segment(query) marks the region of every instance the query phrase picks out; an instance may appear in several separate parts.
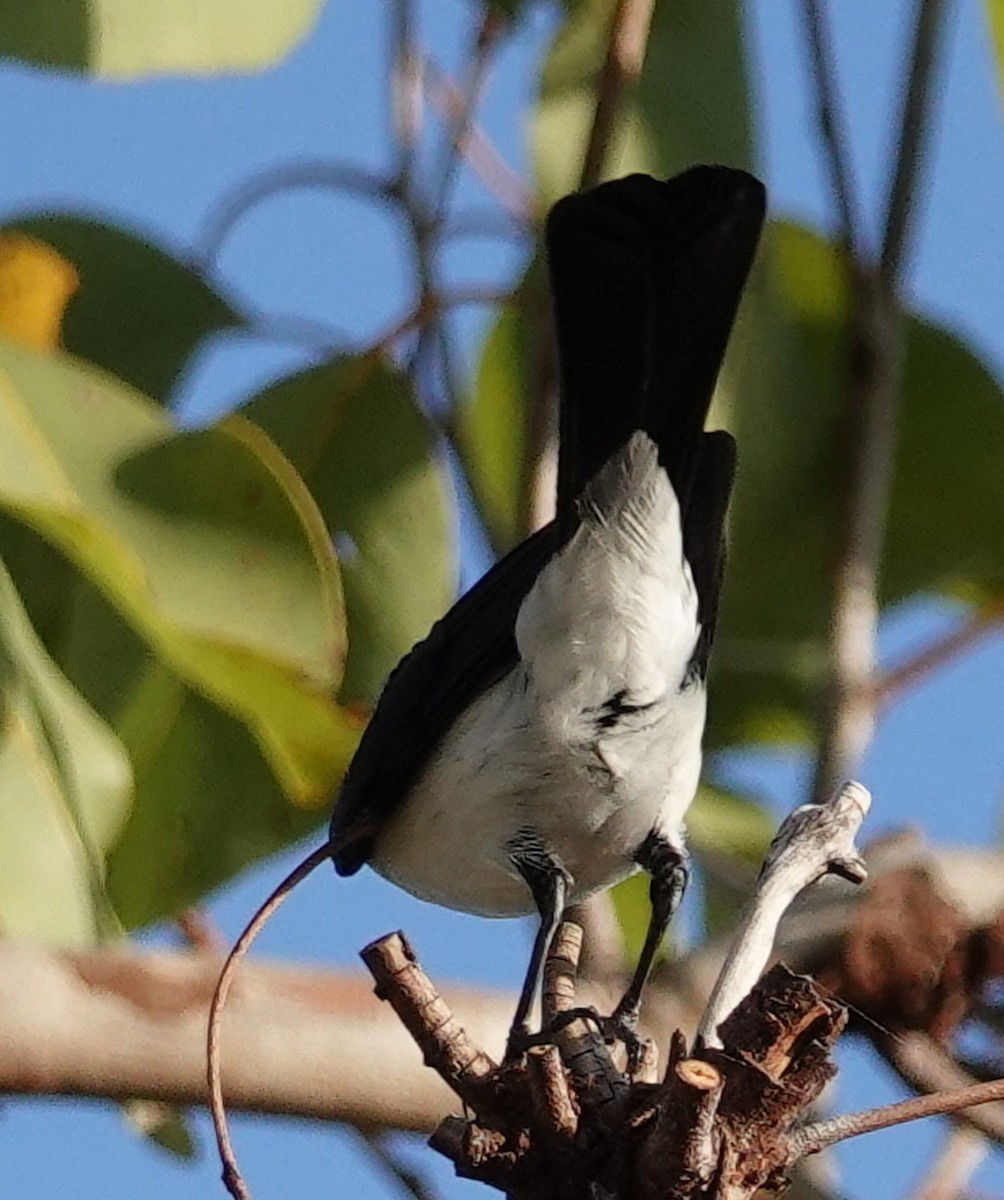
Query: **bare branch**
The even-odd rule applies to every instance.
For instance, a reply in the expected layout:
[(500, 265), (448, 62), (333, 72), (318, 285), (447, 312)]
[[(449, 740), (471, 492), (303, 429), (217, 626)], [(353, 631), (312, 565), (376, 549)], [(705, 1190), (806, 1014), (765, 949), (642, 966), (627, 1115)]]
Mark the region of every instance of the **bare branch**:
[(790, 1136), (792, 1160), (816, 1153), (843, 1140), (931, 1116), (945, 1115), (986, 1103), (1004, 1100), (1004, 1079), (977, 1084), (959, 1091), (944, 1092), (913, 1098), (894, 1104), (817, 1122), (794, 1131)]
[(908, 82), (905, 90), (896, 161), (889, 190), (879, 273), (887, 287), (894, 290), (900, 275), (913, 223), (918, 179), (924, 161), (932, 98), (932, 82), (935, 77), (940, 36), (945, 24), (948, 6), (947, 0), (919, 0)]
[(654, 4), (654, 0), (618, 0), (611, 22), (604, 61), (598, 82), (596, 102), (579, 181), (580, 190), (593, 186), (602, 178), (610, 145), (626, 95), (638, 80), (643, 65)]
[(250, 1200), (250, 1195), (240, 1173), (230, 1138), (224, 1102), (221, 1074), (221, 1032), (223, 1013), (237, 970), (251, 945), (270, 918), (297, 885), (331, 857), (331, 847), (326, 842), (297, 864), (273, 890), (242, 931), (225, 961), (210, 1002), (207, 1026), (207, 1084), (211, 1114), (221, 1163), (223, 1182), (235, 1200)]
[(362, 198), (390, 203), (398, 199), (394, 181), (359, 167), (324, 159), (303, 159), (267, 169), (238, 186), (220, 201), (204, 222), (191, 255), (192, 262), (198, 269), (207, 270), (213, 266), (225, 241), (237, 223), (253, 208), (276, 195), (293, 190), (317, 188), (352, 194)]
[(753, 894), (741, 913), (734, 941), (714, 987), (698, 1029), (698, 1044), (720, 1048), (722, 1043), (717, 1030), (744, 997), (748, 995), (769, 960), (780, 920), (793, 900), (806, 887), (828, 873), (836, 873), (859, 882), (865, 878), (865, 867), (853, 841), (872, 801), (869, 792), (859, 784), (850, 781), (827, 805), (805, 805), (795, 810), (784, 821), (772, 843)]
[(903, 339), (897, 292), (926, 128), (927, 100), (942, 0), (920, 0), (908, 93), (888, 206), (887, 224), (880, 263), (873, 267), (860, 257), (848, 261), (851, 314), (848, 327), (846, 421), (846, 525), (835, 575), (831, 620), (832, 671), (828, 709), (823, 723), (812, 792), (815, 801), (827, 795), (837, 780), (854, 770), (873, 734), (877, 710), (874, 685), (875, 651), (878, 620), (878, 582), (895, 456), (902, 365)]
[(441, 165), (432, 187), (432, 220), (436, 226), (440, 225), (447, 210), (451, 189), (480, 98), (493, 55), (507, 24), (503, 17), (489, 6), (485, 5), (468, 54), (463, 81), (456, 90), (449, 108), (447, 139), (443, 152)]
[(174, 920), (179, 931), (187, 944), (194, 949), (216, 954), (225, 952), (226, 944), (220, 932), (203, 910), (193, 907), (182, 910)]
[(861, 251), (856, 198), (852, 180), (850, 159), (842, 113), (837, 100), (834, 62), (823, 10), (823, 0), (802, 0), (803, 22), (808, 43), (808, 53), (812, 68), (817, 114), (821, 141), (830, 179), (830, 189), (839, 220), (840, 239), (852, 261), (857, 260)]
[(403, 934), (396, 933), (381, 938), (364, 948), (360, 954), (374, 978), (378, 998), (388, 1001), (422, 1052), (423, 1060), (468, 1103), (475, 1104), (482, 1099), (497, 1068), (496, 1063), (472, 1042), (420, 965)]
[(392, 1151), (388, 1145), (386, 1131), (374, 1130), (360, 1130), (360, 1137), (367, 1150), (375, 1161), (399, 1186), (402, 1191), (413, 1200), (435, 1200), (435, 1193), (429, 1184), (403, 1163)]
[[(966, 1090), (976, 1082), (954, 1058), (946, 1047), (927, 1034), (916, 1032), (908, 1032), (893, 1038), (872, 1038), (873, 1045), (909, 1087), (928, 1095)], [(1004, 1104), (991, 1104), (959, 1114), (968, 1125), (998, 1145), (1004, 1145)]]
[[(523, 224), (532, 208), (532, 200), (520, 175), (509, 166), (480, 126), (468, 118), (461, 139), (457, 144), (459, 152), (474, 174), (514, 221)], [(463, 93), (454, 81), (432, 60), (426, 61), (428, 99), (431, 106), (441, 118), (456, 125), (465, 109)], [(439, 217), (445, 219), (444, 211)]]
[[(207, 1105), (205, 1053), (207, 1011), (221, 965), (220, 956), (189, 951), (153, 952), (122, 948), (56, 952), (40, 946), (0, 939), (0, 1092), (9, 1095), (66, 1096), (118, 1100), (140, 1097), (187, 1106)], [(266, 964), (252, 960), (243, 965), (227, 1008), (225, 1035), (225, 1091), (228, 1110), (344, 1122), (366, 1128), (382, 1126), (428, 1133), (453, 1102), (450, 1091), (422, 1063), (419, 1053), (393, 1013), (374, 998), (371, 983), (360, 974)], [(515, 1003), (514, 994), (456, 987), (448, 994), (470, 1029), (485, 1045), (502, 1047)]]
[(912, 1195), (911, 1200), (956, 1200), (965, 1193), (971, 1176), (983, 1161), (989, 1151), (989, 1145), (982, 1136), (970, 1129), (959, 1127), (948, 1131), (936, 1160)]
[(920, 682), (930, 674), (953, 661), (991, 633), (998, 631), (1004, 621), (1004, 599), (974, 612), (947, 635), (924, 648), (911, 657), (885, 672), (875, 683), (875, 698), (880, 703), (887, 702), (906, 688)]
[(415, 155), (420, 136), (423, 111), (423, 61), (414, 41), (414, 0), (394, 0), (391, 11), (390, 26), (390, 68), (388, 73), (390, 124), (396, 156), (395, 179), (399, 194), (405, 198), (411, 195)]

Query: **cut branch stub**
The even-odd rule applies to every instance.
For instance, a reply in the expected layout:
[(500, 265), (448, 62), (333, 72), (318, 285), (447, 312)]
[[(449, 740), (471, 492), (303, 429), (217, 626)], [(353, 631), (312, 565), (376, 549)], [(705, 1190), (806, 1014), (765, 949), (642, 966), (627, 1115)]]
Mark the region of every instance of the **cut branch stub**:
[(464, 1030), (455, 1019), (436, 988), (420, 966), (407, 938), (400, 931), (381, 938), (365, 947), (360, 953), (376, 984), (375, 992), (378, 998), (389, 1002), (421, 1050), (425, 1063), (435, 1069), (460, 1098), (476, 1109), (487, 1106), (490, 1111), (497, 1092), (497, 1064), (483, 1051), (474, 1045)]

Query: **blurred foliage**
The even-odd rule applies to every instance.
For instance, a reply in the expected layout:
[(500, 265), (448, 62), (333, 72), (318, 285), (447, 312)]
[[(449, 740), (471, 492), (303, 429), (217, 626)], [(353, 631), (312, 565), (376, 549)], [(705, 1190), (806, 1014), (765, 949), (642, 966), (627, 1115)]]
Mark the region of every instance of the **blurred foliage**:
[(41, 352), (58, 348), (66, 305), (78, 286), (79, 278), (73, 266), (49, 244), (22, 233), (0, 231), (0, 334)]
[[(450, 602), (458, 551), (445, 441), (495, 548), (510, 547), (527, 531), (534, 452), (547, 438), (542, 359), (549, 331), (539, 249), (529, 243), (508, 302), (493, 317), (455, 411), (448, 412), (408, 339), (325, 360), (243, 399), (240, 413), (199, 431), (180, 431), (167, 408), (206, 338), (256, 325), (199, 267), (134, 231), (88, 217), (37, 212), (10, 219), (0, 238), (0, 558), (0, 663), (4, 720), (0, 741), (0, 924), (53, 941), (82, 943), (176, 913), (249, 864), (319, 825), (388, 670)], [(776, 220), (770, 227), (716, 398), (715, 418), (735, 430), (742, 453), (715, 661), (708, 745), (716, 751), (752, 743), (810, 745), (827, 661), (830, 583), (839, 535), (846, 292), (839, 252), (818, 233)], [(1004, 529), (997, 518), (1004, 421), (1000, 383), (962, 339), (908, 312), (902, 418), (882, 587), (884, 605), (933, 592), (981, 607), (1004, 594)], [(130, 0), (47, 0), (0, 9), (0, 53), (65, 69), (117, 76), (252, 69), (278, 60), (312, 25), (320, 0), (208, 0), (179, 19), (168, 6)], [(656, 4), (640, 77), (625, 85), (605, 149), (605, 175), (641, 170), (665, 177), (698, 160), (755, 167), (754, 104), (738, 2)], [(535, 216), (578, 182), (598, 102), (615, 0), (565, 0), (541, 72), (531, 119)], [(732, 909), (740, 882), (761, 857), (771, 823), (755, 800), (719, 786), (715, 755), (691, 818), (691, 844), (703, 872), (706, 921), (715, 928)], [(628, 942), (638, 941), (647, 916), (646, 882), (633, 879), (616, 896)], [(514, 26), (530, 8), (528, 0), (487, 5)], [(435, 222), (411, 225), (437, 253)], [(1001, 3), (988, 0), (990, 24), (1000, 39)], [(398, 188), (414, 217), (415, 190)]]
[(162, 403), (168, 402), (173, 388), (203, 339), (243, 324), (235, 309), (196, 271), (137, 234), (87, 217), (49, 214), (16, 217), (6, 228), (54, 248), (74, 270), (80, 287), (68, 301), (62, 327), (62, 345), (71, 352), (85, 358)]
[(998, 76), (1002, 91), (1004, 96), (1004, 0), (985, 0), (985, 7), (997, 63)]
[[(638, 170), (666, 178), (697, 162), (718, 162), (745, 168), (753, 167), (751, 120), (740, 5), (736, 0), (676, 0), (671, 4), (655, 4), (643, 69), (636, 87), (621, 106), (605, 157), (605, 175), (611, 178)], [(566, 5), (568, 15), (560, 25), (542, 69), (538, 100), (533, 116), (532, 139), (538, 199), (544, 207), (579, 185), (585, 149), (597, 106), (597, 86), (606, 53), (608, 33), (618, 0), (577, 0)]]
[(449, 606), (455, 585), (454, 550), (445, 483), (431, 424), (419, 409), (410, 379), (379, 354), (342, 358), (281, 381), (250, 400), (243, 412), (270, 434), (308, 484), (341, 554), (341, 576), (351, 637), (341, 687), (341, 701), (355, 707), (372, 705), (391, 669)]
[(321, 9), (321, 0), (200, 0), (197, 4), (173, 5), (154, 0), (34, 0), (0, 5), (0, 56), (46, 67), (118, 80), (163, 74), (215, 74), (238, 71), (256, 71), (275, 64), (310, 32)]
[(112, 730), (87, 706), (42, 647), (20, 603), (8, 573), (0, 565), (0, 679), (2, 683), (2, 717), (0, 733), (0, 930), (56, 943), (81, 945), (115, 931), (116, 924), (104, 892), (105, 856), (120, 834), (131, 804), (131, 770), (128, 756)]

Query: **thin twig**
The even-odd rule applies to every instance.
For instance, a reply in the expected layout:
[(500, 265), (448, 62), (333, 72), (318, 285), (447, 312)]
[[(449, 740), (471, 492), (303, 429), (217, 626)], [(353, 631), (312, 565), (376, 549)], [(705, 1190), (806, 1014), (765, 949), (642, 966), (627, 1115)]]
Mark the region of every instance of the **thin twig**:
[(965, 1193), (970, 1178), (989, 1152), (989, 1144), (981, 1135), (966, 1127), (957, 1127), (947, 1131), (935, 1163), (926, 1171), (924, 1179), (912, 1194), (911, 1200), (955, 1200)]
[(195, 907), (189, 907), (177, 914), (175, 922), (186, 943), (193, 948), (207, 953), (219, 953), (226, 947), (220, 932), (204, 911)]
[(602, 178), (610, 146), (627, 93), (636, 84), (643, 65), (654, 4), (654, 0), (618, 0), (611, 22), (604, 59), (597, 88), (597, 97), (581, 170), (579, 186), (583, 189), (593, 186)]
[(207, 217), (198, 235), (191, 257), (195, 266), (204, 270), (212, 268), (225, 241), (235, 226), (251, 209), (278, 194), (298, 189), (315, 188), (347, 192), (364, 198), (390, 203), (397, 199), (394, 181), (360, 167), (324, 159), (305, 159), (270, 168), (257, 174), (230, 192)]
[[(532, 208), (531, 198), (521, 177), (509, 166), (480, 126), (469, 119), (463, 138), (458, 147), (459, 153), (485, 188), (499, 203), (512, 219), (523, 224)], [(430, 105), (443, 120), (455, 124), (464, 106), (463, 93), (447, 73), (432, 60), (426, 60), (427, 94)], [(445, 221), (445, 211), (441, 216)]]
[(413, 33), (414, 21), (414, 0), (394, 0), (390, 17), (389, 122), (396, 155), (395, 178), (399, 193), (406, 201), (411, 193), (415, 156), (420, 135), (423, 111), (423, 60), (415, 45)]
[(849, 151), (841, 110), (837, 100), (833, 54), (821, 0), (802, 0), (803, 19), (813, 76), (816, 108), (821, 141), (830, 179), (830, 188), (839, 221), (840, 239), (852, 261), (857, 260), (861, 251), (860, 224), (857, 213), (856, 193), (853, 185)]
[(448, 208), (452, 187), (479, 101), (494, 52), (507, 25), (506, 20), (490, 6), (486, 6), (478, 23), (466, 61), (463, 80), (457, 89), (449, 108), (447, 124), (447, 136), (438, 173), (433, 180), (431, 209), (434, 226), (441, 225)]
[(987, 1083), (982, 1083), (957, 1091), (937, 1093), (913, 1098), (897, 1103), (852, 1114), (847, 1114), (802, 1127), (790, 1134), (792, 1161), (823, 1150), (843, 1140), (931, 1116), (945, 1115), (986, 1103), (1004, 1100), (1004, 1080), (997, 1080)]
[[(920, 99), (906, 106), (916, 124), (902, 128), (890, 192), (887, 228), (880, 265), (871, 266), (859, 258), (847, 261), (851, 302), (847, 341), (846, 451), (847, 477), (844, 536), (835, 572), (831, 618), (831, 684), (811, 793), (817, 802), (830, 793), (837, 780), (854, 771), (874, 732), (877, 710), (874, 685), (879, 607), (878, 583), (894, 466), (902, 371), (903, 334), (898, 301), (899, 270), (903, 260), (926, 127), (928, 85), (935, 58), (933, 40), (939, 24), (927, 10), (939, 7), (943, 0), (921, 0), (908, 90)], [(820, 75), (828, 78), (828, 67)]]
[(394, 322), (371, 343), (370, 349), (375, 352), (386, 351), (402, 338), (426, 325), (442, 312), (456, 307), (473, 306), (489, 306), (510, 303), (516, 298), (511, 290), (472, 285), (441, 294), (431, 294), (423, 298), (418, 305), (403, 317)]
[(901, 116), (898, 153), (889, 190), (881, 253), (880, 274), (887, 286), (894, 287), (900, 275), (912, 228), (918, 187), (917, 180), (924, 162), (932, 98), (932, 81), (936, 76), (937, 54), (948, 8), (947, 0), (919, 0), (909, 75)]
[(240, 1172), (228, 1128), (221, 1078), (221, 1028), (223, 1011), (237, 970), (247, 951), (263, 927), (296, 886), (332, 856), (332, 844), (326, 843), (309, 854), (281, 881), (253, 916), (240, 935), (226, 959), (211, 1000), (207, 1026), (207, 1084), (212, 1121), (222, 1168), (222, 1181), (235, 1200), (251, 1200), (251, 1195)]
[(1004, 622), (1004, 601), (997, 601), (989, 606), (974, 612), (955, 629), (890, 669), (876, 681), (874, 691), (876, 702), (885, 703), (908, 687), (916, 684), (935, 671), (953, 661), (991, 633), (998, 631)]
[(311, 318), (295, 314), (249, 313), (246, 317), (246, 326), (235, 331), (238, 335), (243, 333), (260, 340), (304, 346), (319, 353), (333, 354), (345, 351), (353, 346), (355, 339), (348, 331)]
[[(871, 1040), (877, 1051), (907, 1085), (914, 1090), (930, 1094), (938, 1094), (957, 1091), (969, 1087), (976, 1082), (966, 1069), (955, 1059), (948, 1048), (928, 1034), (917, 1031), (907, 1031), (894, 1038), (873, 1035)], [(999, 1145), (1004, 1145), (1004, 1105), (993, 1104), (962, 1114), (961, 1119), (984, 1136)]]
[(406, 1194), (416, 1200), (435, 1200), (436, 1193), (419, 1175), (404, 1164), (391, 1150), (387, 1144), (387, 1135), (385, 1131), (367, 1130), (359, 1130), (361, 1140), (372, 1157)]

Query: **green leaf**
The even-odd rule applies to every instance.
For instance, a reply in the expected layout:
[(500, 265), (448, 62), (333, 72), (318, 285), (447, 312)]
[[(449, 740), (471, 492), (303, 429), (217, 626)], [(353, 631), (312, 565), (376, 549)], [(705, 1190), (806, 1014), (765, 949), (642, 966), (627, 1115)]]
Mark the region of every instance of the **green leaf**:
[(320, 10), (321, 0), (204, 0), (187, 4), (165, 4), (158, 0), (33, 0), (29, 3), (0, 4), (0, 56), (17, 58), (34, 64), (113, 79), (127, 79), (160, 74), (209, 74), (256, 71), (275, 64), (311, 31)]
[(528, 370), (532, 352), (528, 294), (524, 288), (525, 303), (503, 307), (484, 342), (470, 397), (455, 412), (457, 446), (475, 502), (494, 546), (503, 551), (515, 545), (525, 533), (522, 499), (525, 473)]
[(260, 393), (241, 411), (267, 431), (305, 479), (342, 553), (342, 574), (350, 643), (341, 692), (342, 703), (369, 705), (374, 701), (391, 669), (447, 608), (455, 587), (451, 521), (443, 469), (436, 456), (432, 428), (417, 406), (407, 377), (377, 355), (341, 358), (289, 378)]
[(242, 324), (239, 314), (197, 272), (145, 238), (133, 232), (92, 219), (67, 215), (24, 215), (5, 226), (45, 242), (76, 267), (81, 286), (68, 303), (62, 329), (62, 343), (67, 350), (106, 369), (162, 403), (166, 401), (199, 343), (211, 335)]
[(736, 913), (761, 865), (775, 830), (776, 822), (762, 804), (749, 796), (716, 785), (703, 785), (687, 815), (688, 843), (701, 872), (706, 932), (714, 933), (726, 930), (734, 924)]
[[(846, 471), (842, 334), (847, 299), (837, 250), (817, 235), (788, 223), (769, 229), (763, 266), (737, 334), (737, 352), (726, 388), (726, 419), (737, 435), (740, 465), (730, 530), (730, 553), (714, 659), (708, 744), (713, 747), (761, 741), (801, 743), (813, 737), (813, 720), (825, 676), (831, 583), (841, 527), (841, 481)], [(907, 314), (899, 441), (881, 578), (881, 601), (886, 608), (920, 593), (936, 593), (983, 605), (1004, 593), (1004, 525), (999, 520), (999, 463), (1004, 455), (1004, 397), (996, 380), (959, 338), (916, 316)]]
[[(748, 87), (740, 7), (734, 0), (676, 0), (654, 6), (644, 65), (637, 87), (622, 106), (604, 161), (605, 178), (640, 170), (665, 178), (697, 162), (718, 162), (748, 167), (752, 161)], [(578, 187), (585, 151), (596, 108), (598, 84), (617, 0), (585, 0), (566, 4), (566, 18), (558, 30), (542, 72), (539, 101), (533, 128), (534, 161), (539, 195), (548, 204)]]
[[(701, 870), (707, 929), (714, 930), (721, 927), (724, 919), (734, 914), (738, 900), (742, 899), (742, 890), (728, 884), (730, 880), (740, 879), (744, 882), (758, 869), (774, 832), (774, 821), (761, 805), (751, 798), (718, 786), (702, 784), (686, 818), (688, 847)], [(611, 894), (623, 936), (626, 962), (634, 963), (640, 954), (650, 920), (649, 876), (639, 872), (616, 886)]]
[[(251, 863), (290, 844), (312, 831), (327, 814), (328, 791), (317, 798), (322, 804), (307, 807), (285, 795), (258, 744), (246, 726), (185, 682), (164, 660), (153, 657), (145, 643), (92, 583), (82, 578), (75, 589), (63, 639), (62, 661), (65, 671), (118, 734), (134, 765), (136, 799), (126, 826), (110, 851), (107, 890), (124, 925), (132, 929), (169, 916), (195, 903)], [(344, 747), (335, 777), (345, 770), (362, 724), (340, 709), (336, 714)]]
[(114, 933), (117, 927), (104, 891), (104, 854), (122, 829), (132, 798), (130, 765), (123, 746), (62, 675), (37, 639), (6, 569), (0, 566), (0, 826), (0, 931), (59, 944), (87, 944)]
[(1004, 95), (1004, 0), (985, 0), (985, 8), (992, 42), (996, 58), (997, 66), (998, 80)]
[(341, 677), (345, 633), (337, 567), (319, 514), (295, 471), (260, 430), (237, 417), (198, 433), (178, 434), (156, 406), (98, 371), (60, 356), (41, 356), (0, 341), (0, 507), (39, 532), (91, 577), (169, 669), (252, 730), (289, 795), (308, 805), (325, 798), (342, 768), (350, 743), (333, 697)]
[(121, 1105), (123, 1115), (127, 1123), (135, 1132), (171, 1155), (186, 1161), (194, 1161), (197, 1151), (195, 1138), (188, 1115), (174, 1106), (158, 1101), (135, 1099), (126, 1101)]
[(632, 964), (636, 962), (642, 950), (650, 918), (651, 908), (649, 895), (650, 881), (648, 876), (639, 872), (626, 879), (612, 889), (610, 894), (623, 939), (624, 961)]

